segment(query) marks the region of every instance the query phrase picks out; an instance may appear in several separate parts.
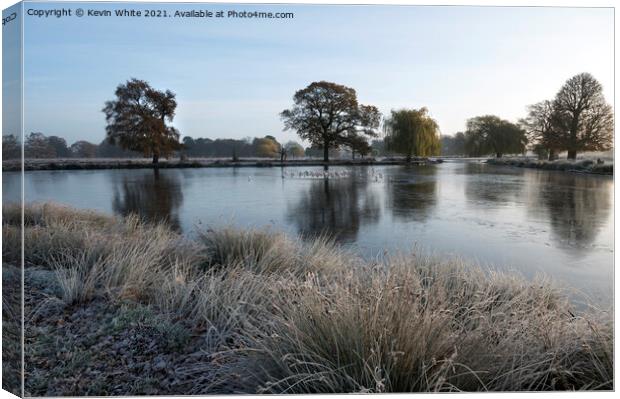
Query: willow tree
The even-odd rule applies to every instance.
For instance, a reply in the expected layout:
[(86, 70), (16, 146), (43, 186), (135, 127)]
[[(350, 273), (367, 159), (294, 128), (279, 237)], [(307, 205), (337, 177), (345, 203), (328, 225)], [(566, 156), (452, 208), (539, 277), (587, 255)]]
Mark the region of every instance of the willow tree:
[(280, 151), (280, 145), (274, 137), (269, 135), (262, 138), (255, 138), (252, 144), (254, 148), (255, 155), (259, 157), (272, 158), (276, 157)]
[(304, 149), (298, 142), (290, 141), (285, 144), (279, 144), (279, 149), (280, 161), (283, 162), (287, 159), (289, 155), (295, 158), (304, 157)]
[(567, 159), (575, 159), (579, 151), (600, 151), (610, 149), (613, 141), (614, 120), (612, 107), (606, 102), (602, 90), (602, 86), (590, 73), (582, 73), (571, 78), (565, 83), (557, 94), (553, 102), (554, 112), (553, 122), (555, 130), (555, 140), (568, 152)]
[(395, 111), (391, 111), (391, 117), (386, 120), (384, 126), (386, 135), (385, 142), (388, 150), (405, 155), (408, 163), (410, 162), (413, 156), (426, 156), (439, 155), (441, 148), (441, 142), (438, 125), (435, 120), (429, 116), (427, 108), (424, 107), (419, 109), (403, 109)]
[(505, 154), (519, 154), (525, 152), (525, 147), (528, 141), (525, 130), (517, 125), (493, 115), (486, 115), (472, 118), (467, 121), (467, 131), (465, 132), (466, 144), (466, 150), (470, 156), (479, 156), (491, 154), (495, 154), (496, 158), (501, 158)]
[(161, 156), (167, 157), (175, 150), (180, 149), (179, 133), (174, 127), (167, 125), (173, 121), (177, 104), (174, 93), (169, 90), (159, 91), (151, 87), (145, 80), (131, 79), (124, 84), (120, 84), (115, 91), (116, 99), (106, 102), (103, 111), (106, 116), (107, 125), (106, 129), (108, 142), (128, 150), (141, 152), (146, 156), (152, 156), (152, 163), (157, 165)]
[(289, 141), (282, 147), (285, 149), (286, 153), (287, 156), (291, 156), (295, 158), (303, 157), (304, 155), (304, 149), (302, 145), (298, 143), (293, 141)]
[(296, 92), (293, 98), (294, 104), (292, 108), (285, 110), (280, 114), (286, 129), (296, 130), (300, 137), (309, 141), (313, 147), (322, 147), (324, 162), (329, 162), (329, 150), (349, 143), (352, 137), (359, 136), (376, 137), (380, 121), (380, 113), (376, 107), (369, 105), (359, 105), (355, 89), (346, 86), (324, 81), (310, 83), (307, 87)]

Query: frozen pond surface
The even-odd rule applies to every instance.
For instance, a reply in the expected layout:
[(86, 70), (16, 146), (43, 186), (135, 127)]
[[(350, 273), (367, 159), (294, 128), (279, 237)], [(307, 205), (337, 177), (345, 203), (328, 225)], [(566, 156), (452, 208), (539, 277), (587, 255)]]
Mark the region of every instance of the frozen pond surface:
[[(24, 185), (26, 201), (51, 201), (123, 215), (137, 213), (151, 220), (166, 220), (176, 229), (189, 235), (196, 226), (203, 228), (229, 224), (257, 227), (267, 226), (303, 237), (326, 233), (365, 256), (376, 256), (386, 251), (410, 251), (414, 246), (442, 256), (456, 256), (485, 265), (519, 271), (527, 276), (544, 273), (605, 303), (612, 297), (613, 285), (613, 178), (523, 169), (464, 162), (448, 162), (437, 166), (331, 167), (330, 171), (345, 176), (327, 181), (321, 178), (290, 176), (305, 172), (320, 172), (321, 168), (269, 168), (233, 168), (137, 170), (48, 171), (26, 172)], [(3, 173), (3, 201), (18, 200), (19, 173)]]

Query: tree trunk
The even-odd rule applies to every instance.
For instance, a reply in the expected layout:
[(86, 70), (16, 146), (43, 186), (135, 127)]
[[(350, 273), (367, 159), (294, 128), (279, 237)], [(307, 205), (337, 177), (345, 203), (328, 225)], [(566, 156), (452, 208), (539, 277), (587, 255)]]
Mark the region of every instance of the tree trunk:
[(411, 154), (407, 154), (406, 158), (406, 162), (409, 163), (412, 161), (412, 156)]
[(324, 162), (329, 162), (329, 144), (330, 143), (326, 142), (324, 144)]
[(549, 161), (553, 161), (557, 159), (557, 157), (556, 153), (554, 149), (549, 149), (549, 153), (548, 158)]
[(157, 165), (159, 161), (159, 154), (154, 153), (153, 155), (152, 162), (153, 165)]
[(497, 153), (496, 154), (496, 158), (502, 158), (502, 156), (503, 154), (499, 152)]
[(577, 155), (577, 151), (576, 149), (578, 146), (577, 134), (580, 114), (578, 114), (573, 117), (573, 120), (570, 131), (570, 139), (568, 147), (572, 147), (574, 149), (568, 149), (567, 155), (567, 159), (571, 160), (575, 160)]

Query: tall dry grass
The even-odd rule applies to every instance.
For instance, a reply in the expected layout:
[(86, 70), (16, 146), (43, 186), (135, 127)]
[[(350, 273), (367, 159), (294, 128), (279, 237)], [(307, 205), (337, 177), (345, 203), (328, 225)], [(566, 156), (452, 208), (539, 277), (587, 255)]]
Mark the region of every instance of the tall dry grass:
[[(29, 263), (55, 270), (63, 301), (68, 304), (85, 303), (98, 296), (113, 301), (129, 299), (138, 301), (173, 319), (187, 319), (204, 337), (204, 350), (217, 354), (219, 361), (194, 365), (182, 371), (195, 380), (189, 393), (230, 392), (263, 393), (469, 391), (613, 389), (613, 328), (609, 314), (592, 309), (577, 312), (559, 289), (544, 280), (527, 281), (517, 276), (487, 271), (457, 262), (416, 255), (391, 257), (379, 262), (365, 262), (326, 240), (303, 243), (269, 231), (242, 231), (228, 228), (200, 233), (197, 240), (185, 239), (163, 225), (148, 225), (133, 217), (119, 219), (51, 204), (33, 204), (25, 208), (25, 260)], [(19, 246), (17, 209), (4, 207), (3, 233), (5, 262), (18, 259), (10, 248)]]
[(593, 315), (575, 315), (566, 299), (547, 284), (533, 284), (521, 279), (501, 274), (488, 274), (476, 268), (466, 267), (458, 263), (442, 264), (433, 259), (392, 258), (380, 269), (346, 272), (327, 285), (318, 276), (299, 287), (295, 295), (287, 294), (289, 304), (279, 315), (270, 336), (259, 338), (254, 346), (263, 348), (252, 356), (260, 372), (253, 378), (258, 390), (267, 393), (390, 392), (506, 390), (612, 389), (612, 325)]

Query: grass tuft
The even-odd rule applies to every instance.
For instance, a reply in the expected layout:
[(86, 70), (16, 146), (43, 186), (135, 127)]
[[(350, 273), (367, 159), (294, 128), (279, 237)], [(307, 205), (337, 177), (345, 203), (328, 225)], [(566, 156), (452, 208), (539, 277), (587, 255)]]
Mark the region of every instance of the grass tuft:
[[(394, 256), (368, 263), (322, 239), (306, 242), (293, 241), (283, 235), (265, 230), (242, 231), (231, 228), (203, 232), (196, 241), (184, 238), (163, 225), (146, 224), (133, 217), (118, 219), (48, 204), (27, 206), (25, 259), (56, 277), (58, 296), (66, 305), (87, 307), (94, 299), (117, 303), (137, 303), (138, 308), (123, 310), (113, 326), (147, 326), (164, 339), (168, 351), (181, 351), (189, 345), (199, 345), (199, 352), (209, 354), (208, 359), (179, 366), (177, 375), (185, 380), (187, 390), (169, 393), (306, 393), (546, 390), (613, 389), (613, 327), (610, 314), (592, 309), (576, 311), (560, 289), (544, 279), (526, 280), (516, 275), (489, 271), (454, 260), (444, 260), (417, 254)], [(4, 207), (3, 248), (20, 245), (15, 209)], [(66, 338), (55, 337), (49, 345)], [(40, 379), (31, 383), (45, 385)], [(15, 256), (10, 250), (2, 255)], [(27, 391), (38, 392), (33, 385)]]

